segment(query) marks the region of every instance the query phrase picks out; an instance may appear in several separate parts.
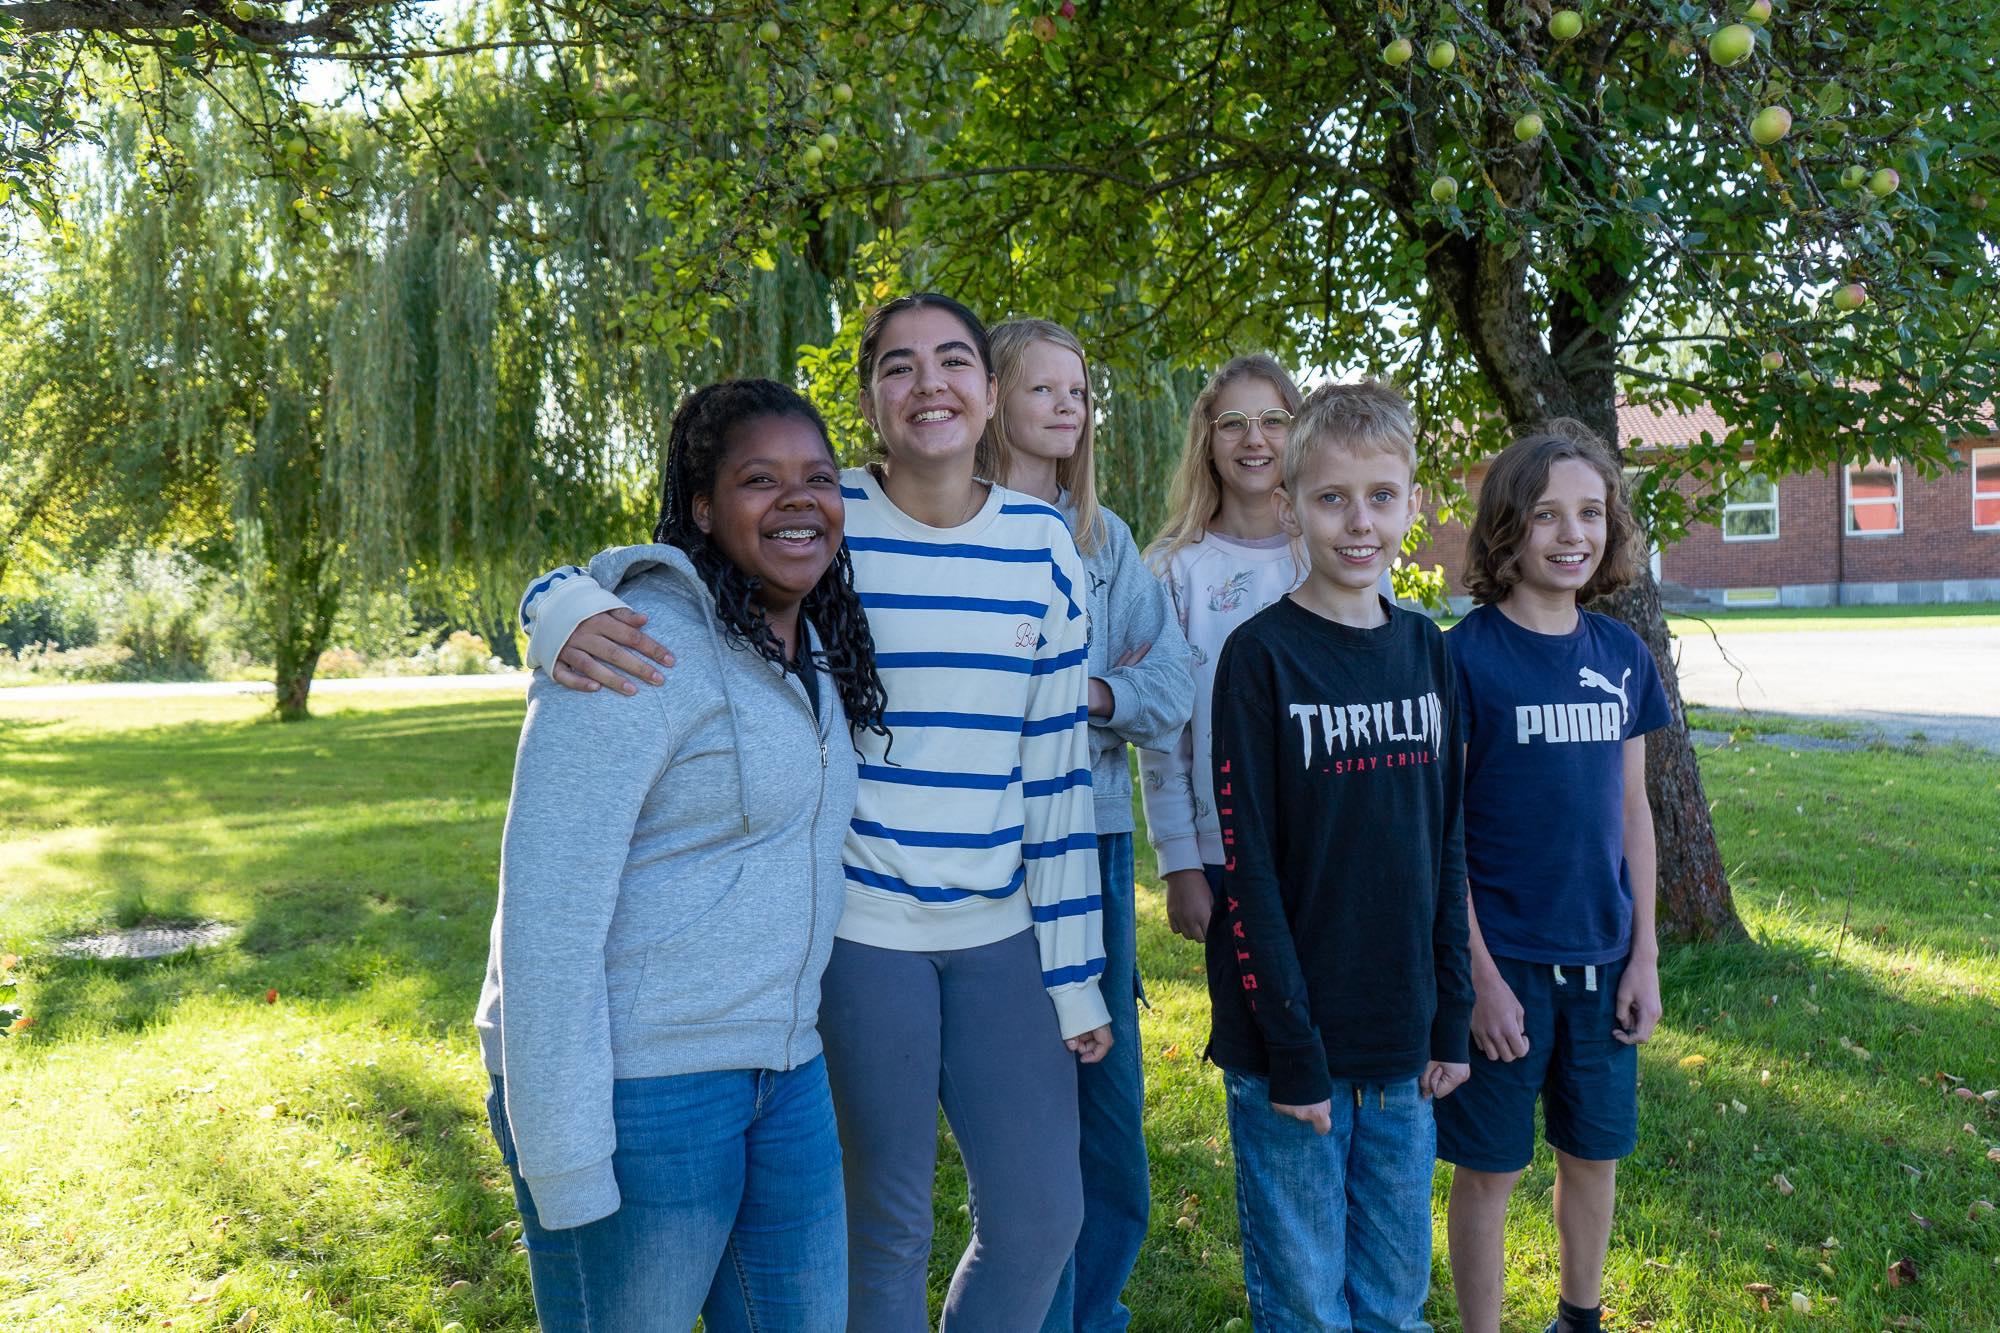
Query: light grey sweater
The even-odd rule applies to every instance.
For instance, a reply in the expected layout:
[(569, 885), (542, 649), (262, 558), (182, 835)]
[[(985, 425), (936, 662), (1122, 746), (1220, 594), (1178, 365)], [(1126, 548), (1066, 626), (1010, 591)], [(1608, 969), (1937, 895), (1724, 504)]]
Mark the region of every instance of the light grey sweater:
[(621, 1199), (613, 1172), (612, 1081), (729, 1069), (791, 1069), (821, 1053), (816, 1024), (820, 987), (845, 892), (840, 852), (854, 805), (857, 763), (834, 682), (821, 675), (817, 720), (801, 680), (725, 636), (708, 592), (682, 551), (662, 545), (606, 551), (591, 564), (593, 579), (651, 618), (648, 629), (677, 648), (674, 690), (643, 690), (637, 701), (610, 691), (583, 694), (558, 687), (538, 671), (530, 687), (503, 844), (499, 896), (477, 1022), (487, 1069), (500, 1075), (519, 1165), (544, 1226), (575, 1227), (617, 1211)]
[[(1088, 609), (1091, 628), (1088, 665), (1090, 677), (1104, 679), (1115, 697), (1112, 717), (1089, 727), (1097, 833), (1133, 832), (1132, 789), (1125, 744), (1152, 749), (1171, 748), (1186, 725), (1195, 702), (1191, 653), (1162, 585), (1145, 564), (1126, 523), (1108, 509), (1100, 508), (1107, 539), (1083, 559), (1089, 584)], [(1131, 666), (1113, 667), (1129, 650), (1151, 643), (1147, 656)], [(1072, 498), (1064, 492), (1057, 503), (1074, 532), (1076, 517)]]

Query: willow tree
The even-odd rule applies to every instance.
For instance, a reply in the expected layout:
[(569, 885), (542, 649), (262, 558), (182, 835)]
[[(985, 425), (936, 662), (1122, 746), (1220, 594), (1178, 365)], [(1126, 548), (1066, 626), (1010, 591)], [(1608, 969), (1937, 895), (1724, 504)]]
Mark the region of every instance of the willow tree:
[[(640, 161), (615, 127), (594, 129), (584, 151), (561, 161), (572, 131), (541, 108), (560, 76), (523, 53), (500, 70), (449, 63), (397, 80), (393, 115), (378, 100), (328, 111), (294, 106), (274, 153), (265, 123), (239, 113), (269, 90), (247, 75), (209, 87), (183, 82), (160, 109), (139, 98), (100, 109), (97, 150), (77, 175), (78, 203), (39, 244), (39, 278), (20, 299), (32, 316), (6, 340), (12, 361), (39, 368), (35, 416), (0, 449), (23, 468), (36, 459), (93, 459), (81, 473), (91, 509), (135, 514), (145, 499), (136, 478), (211, 476), (275, 666), (280, 716), (300, 717), (340, 599), (360, 587), (398, 584), (420, 569), (467, 585), (490, 613), (510, 608), (522, 580), (551, 557), (647, 527), (666, 417), (683, 385), (722, 373), (785, 373), (797, 342), (827, 332), (824, 290), (803, 266), (764, 260), (750, 281), (785, 318), (669, 319), (628, 303), (653, 278), (666, 229), (635, 176)], [(448, 101), (455, 112), (448, 146), (430, 135), (423, 108)]]

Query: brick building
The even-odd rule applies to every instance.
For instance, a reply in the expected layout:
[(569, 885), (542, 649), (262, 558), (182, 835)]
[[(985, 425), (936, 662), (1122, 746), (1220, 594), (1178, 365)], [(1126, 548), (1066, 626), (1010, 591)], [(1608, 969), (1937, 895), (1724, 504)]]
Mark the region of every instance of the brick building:
[[(1959, 442), (1951, 469), (1927, 479), (1908, 464), (1867, 462), (1773, 478), (1755, 474), (1733, 487), (1717, 521), (1695, 524), (1681, 540), (1654, 554), (1653, 569), (1670, 604), (1815, 606), (1894, 602), (1916, 603), (2000, 600), (2000, 435)], [(1619, 435), (1640, 455), (1677, 449), (1707, 433), (1720, 439), (1728, 429), (1708, 408), (1684, 413), (1621, 406)], [(1466, 530), (1456, 523), (1438, 526), (1414, 557), (1419, 566), (1443, 565), (1455, 609), (1468, 605), (1461, 580)], [(1478, 464), (1466, 479), (1474, 495), (1485, 468)], [(1702, 483), (1684, 478), (1679, 486), (1692, 497)]]

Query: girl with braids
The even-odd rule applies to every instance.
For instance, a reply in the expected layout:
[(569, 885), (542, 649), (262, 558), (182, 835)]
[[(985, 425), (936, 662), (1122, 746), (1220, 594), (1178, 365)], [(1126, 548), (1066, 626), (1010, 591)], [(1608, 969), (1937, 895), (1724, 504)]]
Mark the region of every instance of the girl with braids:
[[(861, 412), (880, 438), (884, 461), (842, 474), (855, 581), (876, 645), (893, 739), (858, 731), (860, 789), (842, 856), (848, 893), (826, 978), (821, 1022), (844, 1156), (848, 1201), (850, 1327), (870, 1333), (916, 1333), (931, 1326), (925, 1304), (939, 1102), (951, 1124), (970, 1179), (973, 1234), (944, 1299), (943, 1326), (952, 1333), (1035, 1333), (1049, 1308), (1082, 1222), (1075, 1061), (1096, 1062), (1110, 1047), (1109, 1017), (1098, 984), (1104, 964), (1090, 766), (1087, 580), (1062, 514), (1043, 502), (975, 479), (975, 456), (997, 397), (986, 333), (972, 312), (940, 295), (921, 294), (892, 301), (868, 316), (857, 357)], [(610, 613), (623, 602), (595, 581), (573, 574), (532, 587), (524, 608), (534, 659), (558, 664), (560, 681), (626, 683), (597, 657), (616, 651), (634, 668), (665, 650)], [(684, 653), (685, 628), (662, 636)], [(663, 694), (676, 700), (683, 666)]]
[(840, 854), (857, 783), (849, 726), (881, 731), (884, 695), (867, 622), (851, 583), (838, 472), (821, 418), (796, 392), (770, 381), (733, 381), (696, 391), (674, 416), (656, 544), (605, 553), (592, 574), (671, 635), (682, 652), (674, 691), (653, 694), (645, 716), (538, 676), (530, 687), (503, 847), (499, 901), (477, 1023), (492, 1084), (488, 1113), (515, 1185), (542, 1329), (687, 1330), (701, 1313), (708, 1329), (831, 1333), (846, 1327), (844, 1199), (827, 1073), (815, 1020), (844, 890)]
[(1112, 1017), (1113, 1049), (1103, 1061), (1078, 1066), (1084, 1222), (1074, 1255), (1043, 1326), (1045, 1333), (1095, 1333), (1126, 1328), (1131, 1318), (1120, 1297), (1147, 1231), (1150, 1194), (1143, 1125), (1144, 1089), (1138, 1022), (1132, 793), (1126, 746), (1171, 748), (1189, 719), (1194, 691), (1189, 651), (1163, 588), (1147, 567), (1125, 522), (1098, 502), (1095, 483), (1092, 398), (1085, 350), (1072, 332), (1047, 320), (1025, 319), (997, 325), (990, 334), (999, 394), (981, 475), (1058, 507), (1065, 514), (1085, 563), (1091, 621), (1089, 715), (1097, 848), (1103, 901), (1106, 963), (1102, 990)]

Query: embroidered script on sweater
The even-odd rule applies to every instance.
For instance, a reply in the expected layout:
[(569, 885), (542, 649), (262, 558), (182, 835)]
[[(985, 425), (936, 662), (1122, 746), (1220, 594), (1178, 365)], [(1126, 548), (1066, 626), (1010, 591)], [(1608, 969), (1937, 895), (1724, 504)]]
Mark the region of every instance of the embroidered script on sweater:
[(1584, 666), (1578, 673), (1578, 686), (1613, 695), (1611, 700), (1516, 705), (1516, 743), (1529, 745), (1538, 739), (1547, 744), (1602, 742), (1622, 742), (1631, 711), (1626, 688), (1633, 671), (1627, 666), (1616, 686), (1601, 672)]
[[(1298, 703), (1288, 705), (1288, 713), (1300, 726), (1303, 766), (1309, 771), (1315, 767), (1316, 756), (1322, 757), (1321, 772), (1357, 773), (1431, 762), (1438, 756), (1443, 739), (1442, 699), (1433, 691), (1417, 697), (1350, 704)], [(1399, 743), (1422, 748), (1390, 750), (1382, 748)]]

